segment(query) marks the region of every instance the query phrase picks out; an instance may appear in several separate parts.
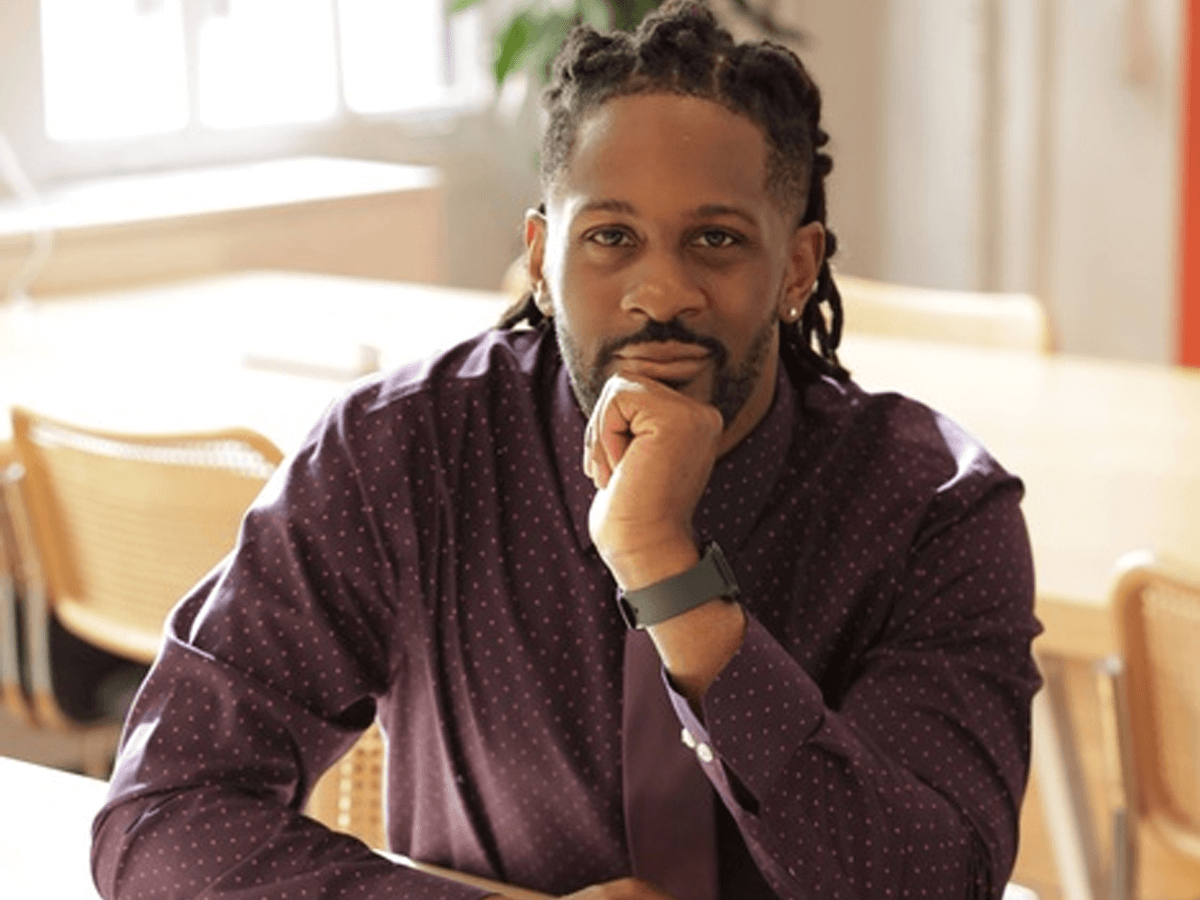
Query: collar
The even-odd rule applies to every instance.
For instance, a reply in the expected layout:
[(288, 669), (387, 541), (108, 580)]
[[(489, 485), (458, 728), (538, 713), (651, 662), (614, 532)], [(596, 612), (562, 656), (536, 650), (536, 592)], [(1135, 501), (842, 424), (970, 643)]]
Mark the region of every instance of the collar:
[[(781, 362), (777, 370), (775, 394), (767, 414), (751, 433), (717, 461), (694, 518), (694, 532), (700, 546), (715, 539), (728, 554), (736, 553), (745, 543), (753, 526), (758, 520), (782, 472), (791, 442), (796, 408), (795, 390)], [(568, 373), (554, 347), (555, 363), (551, 384), (551, 439), (563, 492), (579, 545), (587, 552), (594, 546), (587, 524), (595, 487), (582, 470), (582, 449), (586, 421), (571, 389)], [(547, 329), (549, 342), (555, 342), (552, 329)]]

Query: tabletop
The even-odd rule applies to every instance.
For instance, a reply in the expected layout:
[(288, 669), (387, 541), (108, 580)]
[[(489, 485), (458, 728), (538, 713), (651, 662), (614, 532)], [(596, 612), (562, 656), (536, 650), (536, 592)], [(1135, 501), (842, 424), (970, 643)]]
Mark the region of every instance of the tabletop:
[[(0, 756), (0, 794), (5, 800), (5, 815), (0, 816), (0, 884), (5, 900), (100, 900), (90, 873), (91, 826), (107, 795), (106, 781)], [(384, 853), (392, 861), (492, 891), (503, 891), (514, 900), (551, 900), (544, 894)]]
[[(22, 403), (48, 414), (113, 430), (167, 431), (245, 425), (265, 433), (287, 452), (297, 445), (328, 403), (364, 372), (426, 355), (495, 323), (507, 300), (499, 293), (296, 273), (256, 272), (104, 294), (60, 297), (0, 309), (0, 406)], [(1142, 547), (1186, 560), (1200, 560), (1200, 371), (1054, 354), (1046, 355), (849, 334), (840, 356), (864, 388), (901, 391), (947, 413), (983, 441), (1004, 465), (1024, 479), (1027, 491), (1024, 505), (1036, 557), (1039, 613), (1047, 627), (1041, 646), (1062, 653), (1099, 656), (1114, 648), (1106, 605), (1112, 570), (1119, 556)], [(0, 440), (7, 434), (7, 417), (1, 418)]]
[(4, 813), (0, 818), (0, 882), (5, 900), (43, 900), (47, 898), (70, 898), (74, 900), (99, 900), (90, 875), (89, 860), (92, 821), (104, 801), (108, 784), (99, 780), (0, 756), (0, 796), (4, 796)]

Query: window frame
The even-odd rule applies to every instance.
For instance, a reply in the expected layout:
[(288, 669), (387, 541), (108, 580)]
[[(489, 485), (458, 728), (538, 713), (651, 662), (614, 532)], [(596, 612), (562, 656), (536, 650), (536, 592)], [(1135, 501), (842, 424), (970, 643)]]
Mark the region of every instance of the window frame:
[[(181, 131), (128, 138), (79, 141), (56, 141), (46, 135), (41, 48), (40, 0), (6, 0), (0, 4), (0, 135), (7, 139), (29, 179), (36, 185), (113, 175), (228, 163), (281, 156), (337, 152), (357, 145), (357, 139), (380, 130), (420, 144), (422, 134), (443, 133), (458, 120), (478, 114), (487, 101), (412, 111), (359, 113), (347, 108), (339, 75), (338, 108), (332, 117), (321, 121), (220, 130), (200, 124), (195, 112), (196, 53), (189, 53), (188, 71), (191, 106), (189, 121)], [(195, 0), (184, 0), (189, 31), (188, 46), (194, 49), (198, 15)], [(486, 32), (507, 4), (500, 4), (500, 10), (484, 8), (482, 26)], [(5, 198), (10, 188), (0, 179), (0, 199)]]

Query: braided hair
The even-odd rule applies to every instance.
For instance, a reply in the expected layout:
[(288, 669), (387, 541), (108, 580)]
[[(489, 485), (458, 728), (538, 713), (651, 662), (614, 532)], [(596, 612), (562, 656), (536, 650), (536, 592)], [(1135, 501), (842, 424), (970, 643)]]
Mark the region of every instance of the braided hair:
[[(841, 297), (831, 275), (829, 260), (837, 251), (837, 238), (827, 227), (825, 180), (832, 168), (832, 158), (822, 150), (829, 137), (820, 125), (821, 93), (795, 54), (781, 45), (764, 41), (737, 44), (706, 7), (692, 0), (671, 0), (647, 16), (635, 32), (599, 32), (589, 26), (579, 26), (570, 33), (554, 62), (551, 80), (541, 98), (549, 118), (542, 136), (540, 166), (543, 189), (548, 191), (558, 173), (568, 164), (578, 129), (585, 117), (615, 97), (657, 92), (708, 99), (757, 123), (767, 142), (767, 190), (784, 210), (796, 210), (796, 227), (815, 221), (825, 227), (825, 253), (814, 289), (796, 323), (782, 325), (784, 355), (810, 374), (828, 375), (842, 381), (850, 376), (837, 359), (843, 320)], [(502, 328), (525, 322), (536, 326), (546, 319), (529, 295), (503, 315)]]

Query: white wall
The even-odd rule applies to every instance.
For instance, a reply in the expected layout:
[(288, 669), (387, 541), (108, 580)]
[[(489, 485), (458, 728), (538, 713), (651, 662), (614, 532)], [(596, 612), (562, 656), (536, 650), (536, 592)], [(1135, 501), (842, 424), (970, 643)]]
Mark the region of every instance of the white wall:
[[(815, 31), (814, 45), (804, 53), (828, 99), (828, 118), (841, 171), (831, 206), (848, 246), (842, 268), (857, 274), (935, 287), (1034, 291), (1050, 308), (1063, 351), (1166, 362), (1173, 360), (1177, 277), (1180, 0), (846, 0), (782, 0), (789, 20)], [(878, 140), (878, 153), (851, 145)]]
[[(1095, 354), (1167, 361), (1174, 357), (1178, 270), (1180, 55), (1181, 4), (1176, 0), (1100, 0), (1090, 3), (1058, 2), (1053, 23), (1054, 52), (1052, 135), (1047, 217), (1050, 260), (1041, 289), (1052, 303), (1065, 349)], [(1132, 54), (1143, 68), (1140, 74), (1129, 71)], [(1134, 17), (1140, 8), (1145, 20), (1139, 25)]]

